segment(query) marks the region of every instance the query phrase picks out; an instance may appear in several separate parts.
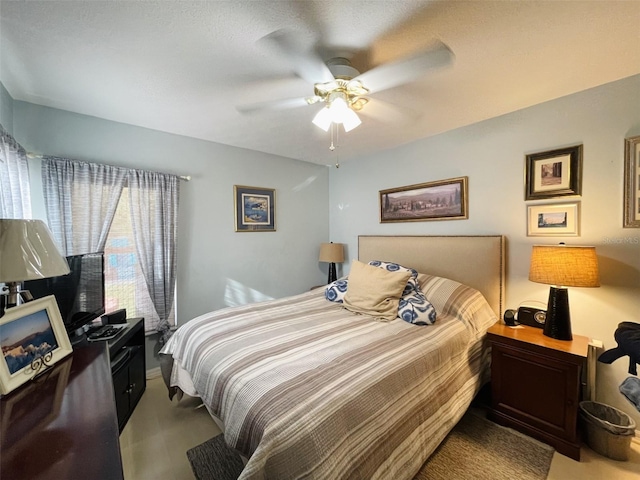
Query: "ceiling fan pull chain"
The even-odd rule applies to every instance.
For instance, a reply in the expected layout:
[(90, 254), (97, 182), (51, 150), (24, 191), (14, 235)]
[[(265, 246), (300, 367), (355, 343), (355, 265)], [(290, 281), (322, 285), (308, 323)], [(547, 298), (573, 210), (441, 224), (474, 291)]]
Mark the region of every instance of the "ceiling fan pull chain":
[[(336, 165), (335, 163), (336, 168), (339, 168), (339, 155), (337, 149), (336, 151), (338, 140), (338, 131), (337, 124), (336, 124), (332, 122), (331, 127), (330, 125), (331, 133), (331, 144), (330, 142), (329, 150), (333, 152), (334, 150), (336, 153)], [(334, 134), (336, 139), (334, 145)]]
[[(338, 126), (337, 124), (333, 123), (332, 125), (331, 134), (332, 138), (331, 145), (331, 150), (336, 152), (336, 162), (335, 167), (339, 169), (339, 151), (335, 148), (337, 148), (339, 131)], [(333, 141), (334, 132), (335, 130), (335, 134), (336, 144), (335, 147)]]
[[(335, 123), (331, 123), (330, 128), (331, 134), (330, 132), (331, 138), (331, 142), (329, 148), (329, 150), (333, 152), (334, 151), (336, 147), (334, 144), (334, 137)], [(336, 142), (337, 144), (337, 139)]]

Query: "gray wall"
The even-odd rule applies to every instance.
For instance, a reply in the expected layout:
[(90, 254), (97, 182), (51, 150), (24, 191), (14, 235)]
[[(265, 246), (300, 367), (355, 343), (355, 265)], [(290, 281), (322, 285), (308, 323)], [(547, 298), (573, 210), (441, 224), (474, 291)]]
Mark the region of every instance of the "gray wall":
[[(326, 281), (326, 265), (318, 263), (319, 243), (329, 241), (328, 186), (328, 168), (294, 160), (113, 122), (22, 102), (16, 100), (13, 105), (14, 137), (29, 151), (87, 161), (145, 169), (192, 176), (192, 181), (181, 183), (178, 235), (178, 271), (177, 316), (180, 324), (204, 313), (227, 306), (300, 293)], [(234, 184), (276, 188), (276, 232), (238, 233), (234, 231), (233, 188)], [(40, 160), (30, 160), (34, 218), (46, 219), (41, 188)], [(156, 353), (158, 349), (156, 337), (149, 337), (147, 346), (148, 368), (157, 367)]]
[(0, 124), (11, 134), (13, 134), (13, 100), (2, 83), (0, 81)]
[[(599, 259), (602, 287), (593, 289), (572, 288), (569, 293), (574, 333), (602, 340), (608, 349), (615, 345), (613, 334), (620, 321), (640, 321), (640, 230), (622, 228), (624, 138), (640, 134), (640, 75), (616, 82), (452, 131), (386, 152), (342, 163), (340, 169), (331, 171), (330, 184), (331, 237), (335, 241), (348, 243), (349, 259), (357, 258), (357, 236), (364, 234), (505, 234), (508, 239), (507, 308), (516, 308), (523, 302), (532, 300), (546, 303), (550, 287), (528, 281), (528, 270), (532, 244), (553, 244), (564, 240), (567, 244), (595, 245)], [(458, 176), (469, 176), (469, 220), (379, 224), (378, 190)], [(525, 155), (576, 144), (584, 144), (583, 186), (582, 197), (532, 202), (524, 202), (523, 178)], [(527, 205), (576, 201), (581, 203), (581, 237), (526, 237)], [(627, 376), (625, 359), (609, 365), (597, 364), (597, 399), (627, 412), (640, 424), (640, 415), (617, 390), (620, 384)]]

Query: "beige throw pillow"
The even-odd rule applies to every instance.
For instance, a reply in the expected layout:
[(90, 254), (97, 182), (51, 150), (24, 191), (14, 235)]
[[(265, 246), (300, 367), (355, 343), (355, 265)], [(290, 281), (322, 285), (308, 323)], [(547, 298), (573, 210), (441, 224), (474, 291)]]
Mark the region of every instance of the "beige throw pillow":
[(403, 272), (393, 272), (353, 260), (349, 274), (347, 291), (343, 301), (344, 307), (353, 312), (370, 315), (380, 319), (389, 321), (395, 319), (398, 315), (398, 304), (411, 273), (407, 271)]

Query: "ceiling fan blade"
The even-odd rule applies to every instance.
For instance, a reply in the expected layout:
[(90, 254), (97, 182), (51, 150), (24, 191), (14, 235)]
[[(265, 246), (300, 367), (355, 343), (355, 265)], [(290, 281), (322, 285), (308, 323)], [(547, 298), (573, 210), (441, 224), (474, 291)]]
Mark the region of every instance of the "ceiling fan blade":
[(311, 97), (303, 97), (284, 99), (263, 102), (245, 105), (236, 106), (236, 108), (240, 113), (247, 114), (265, 110), (283, 110), (305, 106), (316, 103), (320, 100), (320, 97), (313, 96)]
[(420, 118), (422, 114), (414, 109), (385, 101), (378, 98), (372, 99), (358, 113), (368, 117), (373, 118), (387, 124), (398, 125), (402, 125), (413, 122)]
[(287, 30), (276, 30), (263, 38), (259, 41), (275, 46), (283, 56), (285, 56), (291, 63), (297, 75), (311, 84), (328, 82), (335, 79), (329, 69), (320, 56), (312, 49), (306, 49), (303, 47), (304, 43), (294, 32)]
[(447, 45), (438, 41), (437, 45), (428, 49), (400, 60), (378, 66), (356, 77), (352, 80), (359, 80), (372, 93), (388, 89), (414, 81), (420, 78), (428, 71), (434, 68), (441, 67), (449, 64), (454, 60), (454, 55)]

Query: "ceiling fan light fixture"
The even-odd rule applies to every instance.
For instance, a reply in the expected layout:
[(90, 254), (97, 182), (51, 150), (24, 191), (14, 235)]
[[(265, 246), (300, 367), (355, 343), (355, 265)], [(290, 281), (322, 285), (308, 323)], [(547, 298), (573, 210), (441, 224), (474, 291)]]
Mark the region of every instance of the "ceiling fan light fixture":
[(331, 113), (332, 122), (337, 123), (342, 123), (344, 119), (347, 115), (349, 110), (350, 110), (345, 100), (341, 97), (337, 97), (332, 100), (329, 106), (329, 110)]
[(326, 131), (330, 128), (331, 123), (342, 124), (347, 133), (361, 124), (361, 121), (356, 113), (350, 106), (348, 96), (343, 92), (332, 92), (329, 97), (328, 101), (328, 105), (320, 110), (313, 119), (312, 123)]
[(342, 122), (345, 132), (348, 132), (360, 125), (362, 123), (360, 119), (356, 113), (352, 109), (348, 108), (346, 112)]
[(325, 131), (328, 131), (330, 126), (332, 122), (332, 113), (330, 110), (329, 106), (325, 106), (317, 113), (312, 121), (312, 123)]

